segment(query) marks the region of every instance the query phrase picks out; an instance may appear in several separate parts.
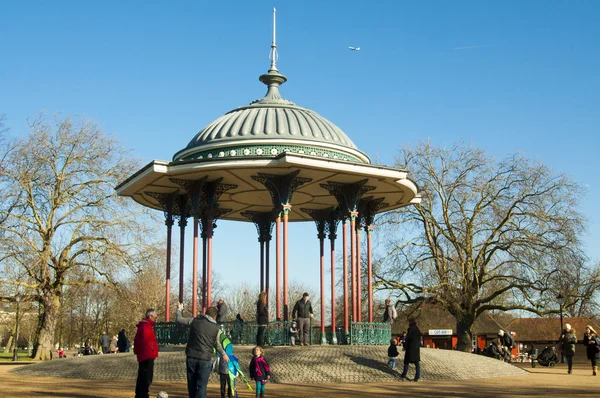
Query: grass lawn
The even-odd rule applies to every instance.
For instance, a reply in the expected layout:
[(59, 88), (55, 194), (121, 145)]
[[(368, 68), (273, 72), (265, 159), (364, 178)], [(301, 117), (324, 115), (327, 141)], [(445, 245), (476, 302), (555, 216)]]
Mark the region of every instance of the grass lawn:
[[(30, 361), (31, 359), (28, 354), (28, 350), (18, 350), (18, 360), (21, 361)], [(0, 352), (0, 361), (12, 361), (13, 355), (12, 349), (11, 351), (6, 353), (2, 352)]]

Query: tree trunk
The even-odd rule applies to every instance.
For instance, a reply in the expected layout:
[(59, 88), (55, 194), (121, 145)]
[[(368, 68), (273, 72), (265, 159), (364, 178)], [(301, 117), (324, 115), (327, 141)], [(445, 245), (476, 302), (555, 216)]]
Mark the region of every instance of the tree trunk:
[(48, 360), (52, 359), (52, 352), (54, 344), (54, 337), (61, 304), (59, 295), (52, 291), (47, 291), (43, 293), (40, 305), (42, 309), (40, 316), (38, 328), (35, 341), (33, 359), (36, 360)]
[(474, 317), (462, 316), (464, 317), (457, 318), (457, 335), (458, 339), (457, 346), (456, 350), (466, 352), (471, 352), (472, 348), (472, 337), (471, 328), (474, 322)]
[(8, 353), (11, 352), (12, 349), (13, 339), (15, 333), (15, 329), (11, 329), (8, 339), (8, 340), (4, 348), (4, 353)]

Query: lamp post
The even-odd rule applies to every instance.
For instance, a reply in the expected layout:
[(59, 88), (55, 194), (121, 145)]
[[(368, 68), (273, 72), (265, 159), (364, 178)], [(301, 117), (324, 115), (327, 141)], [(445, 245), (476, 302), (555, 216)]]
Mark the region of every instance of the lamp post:
[(561, 333), (564, 328), (563, 323), (563, 303), (564, 297), (559, 292), (559, 294), (557, 297), (558, 303), (559, 301), (560, 311), (560, 323), (561, 329), (560, 327)]
[(564, 298), (560, 292), (557, 297), (558, 303), (559, 301), (560, 313), (560, 331), (561, 341), (559, 342), (561, 349), (561, 363), (564, 363), (564, 347), (562, 339), (563, 338), (563, 334), (562, 334), (564, 329), (563, 322), (563, 306)]
[(17, 293), (15, 296), (16, 308), (15, 323), (16, 321), (15, 332), (14, 347), (13, 352), (13, 356), (12, 361), (18, 361), (18, 350), (19, 328), (19, 314), (21, 297), (21, 293)]

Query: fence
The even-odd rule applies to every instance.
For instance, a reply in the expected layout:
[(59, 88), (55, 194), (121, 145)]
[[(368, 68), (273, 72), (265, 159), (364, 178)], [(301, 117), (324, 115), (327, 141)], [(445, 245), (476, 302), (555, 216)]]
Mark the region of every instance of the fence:
[[(335, 342), (331, 326), (325, 327), (325, 339), (321, 333), (320, 326), (313, 326), (311, 321), (311, 326), (309, 330), (309, 340), (311, 344), (318, 345), (322, 344), (379, 345), (388, 345), (391, 338), (391, 324), (385, 323), (351, 322), (349, 333), (345, 334), (341, 327), (336, 327)], [(154, 327), (159, 345), (179, 345), (188, 343), (189, 327), (171, 322), (157, 322)], [(233, 344), (240, 345), (255, 345), (258, 324), (251, 322), (224, 322), (222, 328), (228, 335)], [(290, 345), (290, 328), (291, 322), (281, 321), (274, 321), (267, 325), (265, 333), (265, 345)]]

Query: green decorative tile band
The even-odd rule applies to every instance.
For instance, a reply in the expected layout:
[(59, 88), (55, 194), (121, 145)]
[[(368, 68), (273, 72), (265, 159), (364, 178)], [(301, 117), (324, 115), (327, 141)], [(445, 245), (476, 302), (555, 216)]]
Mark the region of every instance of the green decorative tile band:
[(364, 161), (354, 156), (338, 151), (307, 146), (293, 145), (257, 145), (253, 146), (233, 146), (197, 152), (179, 160), (185, 161), (218, 158), (232, 158), (255, 157), (259, 156), (268, 157), (275, 157), (282, 153), (287, 152), (303, 155), (307, 155), (359, 163), (364, 163)]

